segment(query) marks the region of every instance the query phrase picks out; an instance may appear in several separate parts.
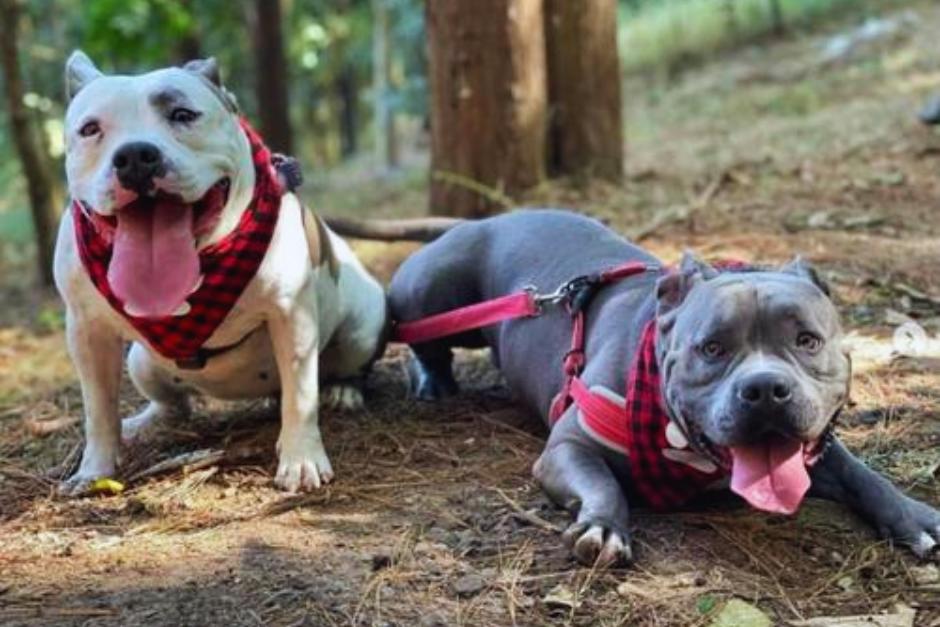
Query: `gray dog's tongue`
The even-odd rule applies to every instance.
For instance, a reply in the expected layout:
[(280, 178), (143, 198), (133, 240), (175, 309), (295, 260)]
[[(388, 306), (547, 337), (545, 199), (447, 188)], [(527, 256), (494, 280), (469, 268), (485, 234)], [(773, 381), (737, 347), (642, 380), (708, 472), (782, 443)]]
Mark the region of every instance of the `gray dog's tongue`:
[(797, 510), (810, 486), (810, 480), (805, 464), (803, 443), (797, 440), (787, 439), (774, 439), (765, 443), (748, 446), (732, 447), (732, 467), (731, 490), (744, 498), (755, 508), (774, 513), (791, 514)]
[(192, 207), (187, 204), (161, 200), (156, 202), (137, 201), (118, 212), (113, 252), (108, 271), (108, 281), (115, 295), (124, 303), (126, 312), (136, 317), (161, 317), (171, 315), (179, 309), (198, 281), (200, 269), (199, 260), (194, 241)]

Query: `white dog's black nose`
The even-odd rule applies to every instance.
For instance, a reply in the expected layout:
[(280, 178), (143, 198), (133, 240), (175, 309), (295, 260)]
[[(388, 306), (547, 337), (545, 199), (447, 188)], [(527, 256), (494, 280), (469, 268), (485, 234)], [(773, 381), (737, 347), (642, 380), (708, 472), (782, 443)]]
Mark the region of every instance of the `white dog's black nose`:
[(737, 395), (742, 404), (753, 409), (769, 409), (785, 405), (792, 400), (792, 387), (790, 381), (784, 376), (778, 373), (770, 372), (759, 372), (745, 377), (737, 385)]
[(165, 166), (162, 154), (158, 147), (148, 142), (131, 142), (121, 146), (114, 154), (112, 162), (117, 177), (122, 187), (142, 193), (149, 191), (154, 185), (154, 178), (165, 173)]

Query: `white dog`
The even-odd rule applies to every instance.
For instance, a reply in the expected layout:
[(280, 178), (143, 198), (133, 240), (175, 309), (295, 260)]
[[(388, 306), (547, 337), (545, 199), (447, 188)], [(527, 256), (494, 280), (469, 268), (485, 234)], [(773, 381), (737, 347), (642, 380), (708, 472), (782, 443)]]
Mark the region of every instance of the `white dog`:
[(238, 116), (233, 99), (220, 85), (214, 59), (135, 76), (106, 76), (82, 52), (74, 52), (66, 64), (66, 80), (70, 101), (65, 121), (67, 176), (72, 202), (61, 223), (55, 257), (55, 281), (67, 307), (67, 343), (81, 383), (84, 404), (86, 444), (79, 470), (61, 488), (70, 495), (84, 492), (95, 479), (112, 476), (119, 465), (122, 425), (117, 408), (125, 342), (131, 341), (127, 367), (137, 388), (150, 402), (142, 412), (124, 423), (125, 438), (165, 418), (189, 413), (188, 393), (196, 391), (224, 399), (262, 397), (280, 391), (282, 422), (277, 445), (279, 456), (276, 484), (290, 491), (316, 488), (334, 476), (318, 427), (319, 380), (338, 382), (323, 397), (343, 408), (361, 407), (362, 395), (356, 384), (384, 346), (386, 304), (383, 289), (364, 269), (346, 244), (278, 184), (268, 151)]

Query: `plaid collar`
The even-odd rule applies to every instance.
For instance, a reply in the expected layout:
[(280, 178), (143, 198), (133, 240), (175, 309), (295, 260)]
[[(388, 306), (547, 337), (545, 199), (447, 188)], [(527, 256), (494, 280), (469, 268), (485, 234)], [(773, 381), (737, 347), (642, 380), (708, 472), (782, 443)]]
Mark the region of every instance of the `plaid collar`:
[(656, 325), (654, 320), (648, 323), (643, 332), (639, 348), (627, 376), (626, 387), (626, 427), (622, 444), (627, 451), (630, 466), (631, 482), (638, 493), (654, 510), (666, 510), (680, 506), (704, 490), (727, 473), (708, 458), (693, 449), (684, 433), (670, 417), (664, 403), (658, 361), (656, 357)]
[(98, 229), (79, 202), (72, 200), (71, 210), (79, 254), (84, 267), (96, 288), (109, 304), (139, 332), (153, 350), (184, 367), (204, 359), (202, 347), (223, 321), (257, 271), (266, 253), (277, 222), (283, 190), (272, 165), (272, 155), (255, 131), (242, 119), (240, 125), (249, 142), (255, 171), (255, 186), (252, 200), (234, 231), (219, 242), (200, 251), (199, 258), (203, 279), (199, 288), (187, 299), (190, 309), (185, 315), (156, 318), (140, 318), (128, 315), (117, 297), (113, 293), (106, 277), (113, 250), (113, 241)]

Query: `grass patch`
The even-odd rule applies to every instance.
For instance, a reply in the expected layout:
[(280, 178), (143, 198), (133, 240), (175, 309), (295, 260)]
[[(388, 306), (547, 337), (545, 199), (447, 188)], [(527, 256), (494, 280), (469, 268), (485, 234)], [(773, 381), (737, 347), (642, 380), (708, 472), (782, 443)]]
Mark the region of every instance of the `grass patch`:
[[(772, 10), (773, 0), (662, 0), (642, 4), (636, 9), (624, 11), (621, 18), (620, 41), (624, 70), (631, 71), (666, 69), (671, 70), (690, 62), (700, 60), (738, 45), (756, 40), (774, 31), (776, 26)], [(787, 30), (808, 25), (818, 19), (850, 10), (856, 13), (864, 13), (876, 8), (899, 4), (901, 0), (778, 0), (782, 27)]]

